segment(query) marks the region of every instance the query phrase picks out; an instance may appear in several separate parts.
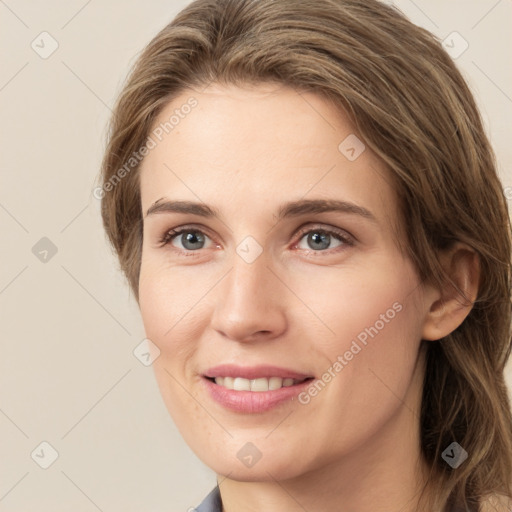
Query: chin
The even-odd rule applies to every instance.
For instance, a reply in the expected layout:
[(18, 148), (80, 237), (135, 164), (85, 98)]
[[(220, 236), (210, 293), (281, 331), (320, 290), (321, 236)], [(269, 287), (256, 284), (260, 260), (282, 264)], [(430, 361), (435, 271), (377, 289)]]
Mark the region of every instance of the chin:
[[(229, 465), (231, 464), (211, 466), (210, 467), (215, 473), (236, 481), (243, 482), (271, 482), (277, 480), (286, 480), (291, 479), (300, 475), (297, 471), (290, 472), (289, 467), (284, 471), (274, 464), (265, 464), (264, 466), (262, 460), (258, 464), (251, 468), (241, 468), (239, 464)], [(292, 464), (291, 460), (290, 462), (284, 466), (288, 466)]]
[[(203, 454), (195, 452), (200, 459), (217, 474), (228, 477), (233, 480), (247, 482), (284, 480), (291, 479), (300, 475), (308, 470), (304, 465), (305, 460), (299, 461), (295, 451), (294, 453), (276, 453), (276, 448), (270, 449), (262, 449), (260, 458), (251, 460), (250, 457), (251, 450), (257, 458), (257, 452), (250, 445), (246, 446), (244, 451), (245, 443), (241, 443), (241, 449), (236, 442), (236, 447), (227, 446), (227, 450), (220, 453), (211, 451), (207, 454)], [(301, 462), (300, 466), (297, 462)]]

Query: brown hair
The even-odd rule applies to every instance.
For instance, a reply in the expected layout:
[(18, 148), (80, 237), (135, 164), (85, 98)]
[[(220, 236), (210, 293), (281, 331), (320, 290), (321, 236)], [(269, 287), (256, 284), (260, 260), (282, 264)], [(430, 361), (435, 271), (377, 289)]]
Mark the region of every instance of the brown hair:
[[(429, 510), (450, 510), (454, 507), (479, 506), (487, 497), (500, 494), (512, 498), (512, 416), (503, 371), (511, 350), (510, 335), (511, 231), (506, 200), (497, 174), (495, 159), (472, 94), (457, 68), (434, 35), (408, 21), (397, 9), (373, 0), (194, 0), (149, 43), (138, 59), (117, 102), (111, 122), (108, 144), (102, 166), (101, 210), (105, 229), (137, 301), (143, 231), (137, 161), (121, 174), (120, 169), (144, 146), (157, 115), (167, 103), (186, 89), (201, 88), (212, 82), (237, 85), (273, 82), (287, 85), (299, 91), (313, 91), (329, 99), (350, 115), (365, 143), (386, 163), (393, 178), (407, 239), (402, 247), (414, 263), (421, 279), (440, 284), (447, 280), (438, 258), (439, 252), (458, 240), (472, 247), (480, 257), (481, 277), (478, 297), (465, 321), (451, 335), (428, 344), (421, 416), (422, 453), (429, 465), (431, 482), (435, 490)], [(454, 470), (442, 459), (442, 451), (456, 440), (469, 454), (468, 460)]]

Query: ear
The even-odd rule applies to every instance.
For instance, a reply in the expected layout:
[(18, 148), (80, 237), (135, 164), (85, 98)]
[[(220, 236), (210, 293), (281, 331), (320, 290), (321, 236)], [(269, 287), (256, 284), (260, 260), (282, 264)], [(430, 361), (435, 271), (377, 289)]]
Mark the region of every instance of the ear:
[(477, 297), (480, 277), (480, 263), (478, 255), (470, 246), (457, 241), (451, 248), (441, 254), (440, 259), (445, 270), (457, 288), (449, 283), (445, 284), (441, 290), (430, 287), (425, 288), (425, 305), (427, 309), (421, 338), (428, 340), (437, 340), (446, 336), (459, 327), (470, 312)]

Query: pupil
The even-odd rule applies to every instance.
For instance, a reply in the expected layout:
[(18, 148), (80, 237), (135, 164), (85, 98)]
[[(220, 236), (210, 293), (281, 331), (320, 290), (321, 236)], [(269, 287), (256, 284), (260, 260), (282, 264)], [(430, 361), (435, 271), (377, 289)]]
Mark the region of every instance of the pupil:
[(322, 233), (323, 234), (317, 233), (315, 233), (310, 235), (310, 240), (311, 240), (316, 244), (320, 243), (324, 249), (328, 247), (329, 243), (328, 244), (328, 239), (329, 235)]
[[(187, 247), (187, 243), (193, 244), (201, 241), (196, 232), (188, 232), (185, 237), (186, 239), (184, 245), (186, 247)], [(194, 247), (191, 248), (194, 249)]]

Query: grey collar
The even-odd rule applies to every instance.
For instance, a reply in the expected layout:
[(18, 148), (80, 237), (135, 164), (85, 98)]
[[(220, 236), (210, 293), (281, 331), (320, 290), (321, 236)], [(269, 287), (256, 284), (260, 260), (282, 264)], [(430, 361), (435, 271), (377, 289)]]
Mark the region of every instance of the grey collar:
[(222, 504), (220, 496), (220, 491), (218, 485), (212, 489), (212, 490), (201, 503), (196, 509), (192, 509), (196, 512), (222, 512)]

